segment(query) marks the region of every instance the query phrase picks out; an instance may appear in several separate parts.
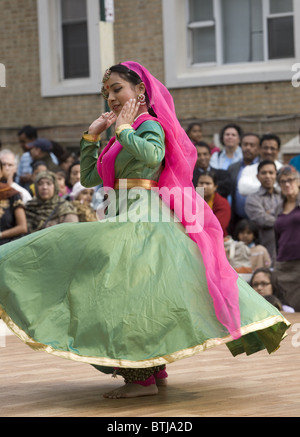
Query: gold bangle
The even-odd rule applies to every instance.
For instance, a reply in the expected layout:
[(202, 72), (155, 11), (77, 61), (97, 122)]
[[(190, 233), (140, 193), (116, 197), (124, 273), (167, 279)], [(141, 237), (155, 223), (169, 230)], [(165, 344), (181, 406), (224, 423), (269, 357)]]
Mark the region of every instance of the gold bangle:
[(116, 135), (119, 136), (122, 131), (126, 129), (133, 129), (131, 125), (129, 124), (122, 124), (124, 125), (120, 125), (116, 130)]
[(95, 135), (86, 133), (84, 134), (83, 135), (83, 139), (89, 142), (93, 142), (94, 143), (99, 142), (101, 137), (99, 136), (101, 135)]

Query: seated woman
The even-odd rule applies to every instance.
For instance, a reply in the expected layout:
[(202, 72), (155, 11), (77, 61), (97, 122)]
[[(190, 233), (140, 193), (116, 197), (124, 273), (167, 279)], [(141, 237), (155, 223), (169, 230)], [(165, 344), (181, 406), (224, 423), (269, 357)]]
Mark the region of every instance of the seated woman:
[(277, 283), (275, 275), (270, 269), (266, 268), (260, 268), (255, 271), (252, 276), (250, 280), (250, 284), (252, 288), (265, 298), (271, 303), (279, 309), (284, 312), (288, 312), (290, 313), (295, 311), (293, 308), (285, 304), (284, 299), (284, 294), (280, 287)]
[(38, 174), (35, 181), (35, 187), (36, 197), (26, 204), (26, 213), (28, 228), (28, 234), (57, 224), (69, 222), (78, 222), (78, 216), (75, 208), (71, 202), (60, 198), (58, 194), (59, 190), (57, 180), (54, 173), (47, 171)]
[(34, 182), (36, 178), (37, 175), (42, 171), (46, 171), (49, 169), (44, 161), (35, 161), (31, 164), (32, 170), (32, 178), (33, 182), (29, 187), (30, 194), (31, 194), (33, 198), (35, 195), (35, 187)]
[(215, 171), (207, 171), (200, 175), (197, 183), (197, 187), (204, 187), (204, 199), (208, 204), (218, 219), (222, 228), (223, 232), (223, 236), (228, 235), (227, 229), (230, 221), (231, 215), (231, 208), (229, 202), (217, 192), (217, 177)]
[(2, 245), (20, 237), (27, 233), (27, 225), (23, 202), (20, 193), (6, 183), (7, 182), (3, 179), (2, 164), (0, 160), (0, 245)]

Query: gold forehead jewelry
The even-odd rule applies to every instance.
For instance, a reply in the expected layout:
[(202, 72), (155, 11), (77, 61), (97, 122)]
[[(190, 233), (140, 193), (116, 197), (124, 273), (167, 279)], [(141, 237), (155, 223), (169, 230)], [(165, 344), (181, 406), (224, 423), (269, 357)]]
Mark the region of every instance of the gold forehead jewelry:
[(104, 83), (108, 80), (109, 80), (111, 74), (111, 70), (110, 69), (106, 69), (104, 74), (102, 82)]

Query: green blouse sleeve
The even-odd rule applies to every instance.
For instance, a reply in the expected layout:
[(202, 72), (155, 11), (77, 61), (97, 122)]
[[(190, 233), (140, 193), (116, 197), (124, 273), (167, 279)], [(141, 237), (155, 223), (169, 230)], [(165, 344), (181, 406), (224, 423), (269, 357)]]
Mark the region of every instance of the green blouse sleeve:
[(98, 152), (100, 145), (98, 140), (97, 142), (87, 141), (83, 136), (80, 143), (80, 181), (83, 186), (88, 188), (96, 186), (102, 184), (102, 180), (99, 175), (97, 168)]
[(151, 168), (156, 167), (158, 163), (162, 162), (165, 154), (164, 132), (160, 124), (154, 121), (146, 121), (138, 127), (136, 131), (133, 129), (125, 129), (121, 131), (117, 138), (125, 150), (132, 155), (133, 155), (136, 160), (141, 161), (147, 166)]

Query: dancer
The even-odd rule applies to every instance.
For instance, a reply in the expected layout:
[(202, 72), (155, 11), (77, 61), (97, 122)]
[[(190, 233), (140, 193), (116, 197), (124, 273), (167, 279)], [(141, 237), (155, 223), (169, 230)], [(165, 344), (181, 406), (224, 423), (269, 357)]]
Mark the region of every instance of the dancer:
[[(112, 110), (93, 121), (81, 142), (81, 183), (88, 188), (102, 184), (106, 195), (106, 216), (99, 222), (61, 224), (25, 237), (21, 243), (9, 243), (6, 249), (0, 251), (0, 315), (12, 330), (32, 347), (59, 356), (91, 364), (101, 371), (123, 376), (126, 384), (105, 394), (106, 398), (123, 398), (157, 394), (158, 387), (166, 378), (166, 364), (188, 357), (215, 346), (225, 343), (233, 356), (243, 353), (249, 354), (265, 349), (270, 353), (277, 349), (290, 324), (284, 316), (243, 281), (230, 266), (225, 255), (221, 226), (208, 205), (196, 192), (191, 181), (196, 158), (196, 150), (177, 120), (172, 98), (167, 89), (142, 66), (132, 61), (109, 68), (104, 75), (102, 92)], [(98, 157), (99, 136), (115, 122), (116, 134)], [(12, 271), (15, 265), (19, 266), (20, 273)]]

